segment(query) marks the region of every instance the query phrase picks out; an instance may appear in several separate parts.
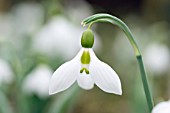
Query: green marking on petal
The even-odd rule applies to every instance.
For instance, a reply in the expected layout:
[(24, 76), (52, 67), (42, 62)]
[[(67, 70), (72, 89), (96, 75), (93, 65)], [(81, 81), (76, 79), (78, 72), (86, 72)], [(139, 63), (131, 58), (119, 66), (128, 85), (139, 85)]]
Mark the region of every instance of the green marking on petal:
[(81, 63), (84, 64), (89, 64), (90, 62), (90, 55), (89, 51), (87, 51), (85, 50), (82, 55), (81, 58)]
[(83, 67), (80, 71), (80, 73), (83, 73), (84, 69)]
[(87, 74), (89, 74), (90, 73), (88, 69), (85, 68), (86, 75)]
[(88, 74), (90, 73), (88, 69), (86, 68), (82, 68), (80, 71), (80, 73), (84, 73), (82, 72), (85, 71), (87, 75)]

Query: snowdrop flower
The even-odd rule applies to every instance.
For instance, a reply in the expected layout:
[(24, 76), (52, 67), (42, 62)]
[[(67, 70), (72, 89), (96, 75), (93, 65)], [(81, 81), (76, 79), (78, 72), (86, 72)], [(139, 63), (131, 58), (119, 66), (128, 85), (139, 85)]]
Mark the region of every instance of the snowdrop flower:
[(121, 83), (119, 78), (115, 71), (108, 65), (98, 59), (92, 49), (94, 41), (94, 36), (91, 30), (89, 29), (83, 33), (81, 40), (81, 43), (82, 47), (76, 57), (60, 66), (54, 73), (50, 81), (49, 94), (54, 94), (65, 90), (68, 88), (77, 80), (78, 85), (82, 88), (88, 90), (93, 88), (94, 84), (96, 84), (99, 88), (108, 93), (114, 93), (120, 95), (122, 94)]
[(28, 75), (27, 76), (24, 80), (23, 83), (23, 89), (25, 93), (30, 94), (36, 94), (40, 97), (43, 98), (48, 97), (48, 91), (50, 78), (53, 72), (52, 69), (45, 65), (41, 65), (36, 68)]
[(3, 83), (7, 83), (8, 84), (12, 82), (13, 78), (13, 73), (8, 63), (2, 59), (0, 59), (0, 85)]
[(168, 47), (166, 45), (154, 43), (154, 44), (151, 45), (146, 48), (146, 51), (144, 51), (144, 60), (145, 58), (147, 68), (156, 73), (161, 74), (167, 71), (168, 69), (169, 71), (170, 57), (170, 53)]
[(161, 102), (154, 107), (152, 111), (152, 113), (170, 113), (170, 99), (169, 101), (163, 102)]

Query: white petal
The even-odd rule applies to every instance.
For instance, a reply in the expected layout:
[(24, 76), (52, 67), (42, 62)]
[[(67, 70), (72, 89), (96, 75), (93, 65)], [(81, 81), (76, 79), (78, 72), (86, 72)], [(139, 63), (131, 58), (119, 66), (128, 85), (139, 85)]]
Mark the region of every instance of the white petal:
[(90, 73), (92, 77), (92, 78), (97, 86), (104, 91), (110, 93), (114, 93), (120, 95), (122, 94), (121, 83), (119, 78), (115, 71), (108, 65), (105, 63), (100, 61), (95, 55), (92, 49), (90, 49), (91, 62), (89, 67)]
[(74, 59), (70, 61), (65, 63), (58, 68), (54, 73), (52, 76), (51, 81), (50, 79), (49, 94), (54, 94), (62, 91), (68, 88), (76, 81), (77, 77), (80, 72), (81, 65), (80, 62), (80, 57), (82, 53), (83, 49), (80, 50), (80, 51)]
[(86, 74), (84, 71), (81, 75), (80, 73), (77, 79), (77, 82), (80, 87), (86, 90), (92, 89), (94, 85), (94, 80), (93, 82), (92, 78), (90, 74)]
[(68, 61), (70, 62), (67, 62), (62, 65), (56, 70), (52, 76), (52, 77), (50, 81), (49, 94), (54, 94), (62, 91), (68, 88), (75, 82), (78, 75), (78, 70), (76, 66), (78, 66), (78, 63), (73, 61)]
[(152, 111), (152, 113), (170, 113), (170, 99), (169, 101), (161, 102), (154, 107)]

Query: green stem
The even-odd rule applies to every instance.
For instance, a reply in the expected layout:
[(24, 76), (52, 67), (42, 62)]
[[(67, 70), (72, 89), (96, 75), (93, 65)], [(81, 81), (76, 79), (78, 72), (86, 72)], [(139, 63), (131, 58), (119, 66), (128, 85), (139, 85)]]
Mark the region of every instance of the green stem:
[(127, 37), (129, 40), (134, 50), (136, 56), (141, 54), (140, 53), (140, 52), (138, 47), (129, 28), (128, 27), (123, 21), (118, 18), (108, 14), (96, 14), (94, 15), (89, 17), (83, 20), (82, 24), (84, 25), (88, 24), (92, 24), (98, 22), (108, 22), (114, 25), (116, 25), (122, 29), (127, 36)]
[(97, 14), (93, 15), (83, 20), (82, 23), (84, 26), (88, 24), (90, 24), (89, 28), (90, 27), (91, 27), (93, 23), (100, 22), (107, 22), (117, 26), (121, 29), (123, 30), (130, 42), (134, 50), (136, 58), (137, 58), (140, 69), (141, 75), (142, 80), (145, 93), (146, 97), (149, 110), (151, 112), (153, 108), (153, 101), (152, 97), (150, 93), (149, 86), (148, 84), (146, 75), (142, 59), (142, 56), (139, 49), (137, 44), (134, 39), (134, 37), (127, 25), (121, 20), (118, 18), (108, 14)]
[(140, 70), (142, 80), (145, 93), (147, 101), (148, 107), (150, 111), (151, 112), (153, 108), (153, 104), (152, 97), (149, 91), (149, 85), (148, 84), (146, 75), (143, 63), (142, 56), (140, 55), (141, 56), (136, 56), (136, 58), (137, 58)]

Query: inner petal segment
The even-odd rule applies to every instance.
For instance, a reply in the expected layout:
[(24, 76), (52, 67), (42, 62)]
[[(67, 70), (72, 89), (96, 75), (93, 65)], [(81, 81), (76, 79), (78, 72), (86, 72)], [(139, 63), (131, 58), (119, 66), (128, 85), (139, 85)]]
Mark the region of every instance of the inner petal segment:
[(81, 57), (81, 61), (82, 67), (80, 71), (80, 73), (86, 72), (84, 73), (88, 74), (90, 73), (89, 70), (89, 66), (91, 58), (90, 59), (90, 54), (88, 49), (85, 49), (83, 52), (82, 56)]

